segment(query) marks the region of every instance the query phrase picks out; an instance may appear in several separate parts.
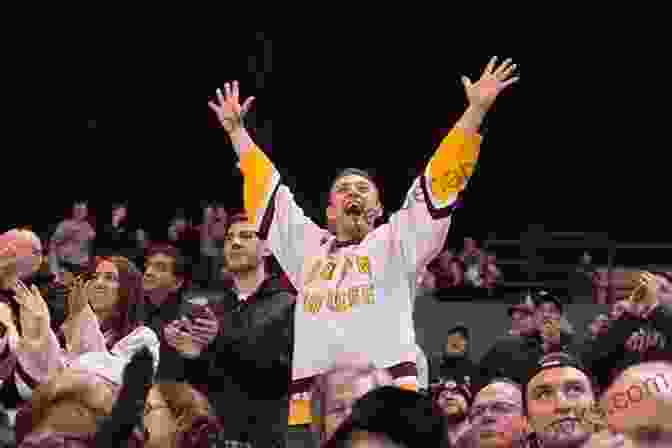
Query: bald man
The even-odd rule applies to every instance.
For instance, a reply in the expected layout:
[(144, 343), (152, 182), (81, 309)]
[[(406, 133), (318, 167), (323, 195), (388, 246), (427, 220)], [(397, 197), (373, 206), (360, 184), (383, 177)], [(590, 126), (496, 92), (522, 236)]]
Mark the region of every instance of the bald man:
[(626, 369), (614, 382), (608, 389), (601, 399), (602, 407), (607, 410), (607, 421), (613, 431), (622, 433), (632, 441), (632, 446), (638, 448), (660, 448), (672, 446), (672, 361), (659, 361), (642, 363)]

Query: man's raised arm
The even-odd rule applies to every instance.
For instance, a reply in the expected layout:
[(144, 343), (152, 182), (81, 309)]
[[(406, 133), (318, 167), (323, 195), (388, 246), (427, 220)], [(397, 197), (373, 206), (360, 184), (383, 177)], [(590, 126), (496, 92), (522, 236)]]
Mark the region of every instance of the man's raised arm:
[(289, 188), (281, 184), (279, 173), (271, 161), (253, 141), (243, 125), (244, 118), (255, 97), (250, 97), (241, 106), (238, 81), (231, 84), (225, 83), (224, 92), (217, 90), (217, 103), (210, 101), (209, 106), (216, 114), (222, 126), (229, 136), (240, 161), (239, 165), (244, 177), (243, 191), (245, 211), (249, 220), (257, 225), (260, 239), (267, 241), (271, 250), (295, 287), (299, 290), (299, 280), (302, 270), (304, 254), (319, 244), (326, 232), (305, 215), (302, 209), (297, 205)]
[(497, 58), (492, 58), (478, 81), (473, 83), (466, 77), (461, 78), (470, 104), (462, 116), (441, 143), (429, 161), (424, 171), (415, 181), (401, 210), (391, 217), (389, 230), (393, 240), (400, 244), (399, 250), (406, 266), (407, 272), (417, 274), (434, 258), (438, 255), (444, 244), (450, 225), (450, 219), (446, 219), (455, 207), (460, 193), (464, 190), (475, 169), (480, 150), (481, 139), (479, 129), (485, 116), (501, 91), (519, 79), (511, 76), (516, 68), (510, 59), (497, 66)]

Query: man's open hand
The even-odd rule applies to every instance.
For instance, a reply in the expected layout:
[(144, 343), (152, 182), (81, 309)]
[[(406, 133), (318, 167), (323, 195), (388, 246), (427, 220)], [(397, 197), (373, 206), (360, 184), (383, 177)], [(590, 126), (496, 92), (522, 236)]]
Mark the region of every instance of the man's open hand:
[(208, 105), (216, 114), (218, 119), (227, 133), (231, 134), (243, 127), (243, 120), (250, 108), (255, 98), (251, 97), (247, 98), (241, 107), (240, 101), (240, 93), (238, 80), (231, 83), (224, 83), (224, 93), (218, 88), (216, 92), (217, 96), (217, 102), (209, 101)]
[(467, 77), (463, 75), (462, 80), (470, 105), (475, 106), (484, 111), (488, 111), (502, 90), (520, 80), (518, 76), (511, 77), (517, 66), (512, 63), (512, 59), (506, 59), (498, 68), (496, 65), (497, 61), (497, 57), (493, 57), (488, 64), (478, 81), (474, 83)]

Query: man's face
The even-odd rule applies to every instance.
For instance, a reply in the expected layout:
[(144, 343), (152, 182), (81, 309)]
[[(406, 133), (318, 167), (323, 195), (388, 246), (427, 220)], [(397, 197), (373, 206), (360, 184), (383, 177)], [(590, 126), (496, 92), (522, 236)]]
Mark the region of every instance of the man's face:
[(666, 440), (669, 445), (663, 445), (648, 444), (645, 446), (672, 446), (672, 389), (672, 364), (660, 362), (651, 362), (637, 365), (626, 370), (609, 388), (601, 399), (601, 407), (605, 409), (609, 426), (615, 432), (623, 433), (634, 440), (644, 440), (650, 442)]
[(460, 354), (464, 354), (467, 349), (467, 340), (462, 333), (453, 333), (447, 337), (445, 349), (446, 353), (455, 355)]
[(463, 395), (459, 393), (453, 388), (447, 388), (442, 391), (437, 398), (437, 404), (442, 411), (444, 416), (459, 420), (463, 420), (467, 417), (468, 406), (467, 402)]
[(512, 323), (512, 329), (520, 334), (525, 335), (530, 334), (536, 329), (535, 325), (534, 314), (520, 310), (517, 310), (512, 313), (511, 317)]
[(78, 204), (74, 204), (73, 209), (73, 218), (76, 220), (83, 220), (87, 217), (88, 213), (88, 206), (85, 204), (80, 203)]
[(175, 272), (175, 260), (173, 257), (159, 253), (149, 257), (146, 261), (143, 279), (143, 289), (146, 291), (162, 290), (171, 291), (178, 289), (182, 282)]
[(350, 414), (355, 401), (376, 387), (376, 385), (373, 375), (361, 374), (361, 372), (345, 370), (332, 373), (327, 377), (327, 384), (324, 407), (325, 411), (325, 436), (327, 441)]
[(527, 390), (528, 419), (533, 429), (541, 439), (545, 447), (572, 447), (579, 446), (590, 437), (592, 431), (585, 421), (586, 414), (594, 404), (594, 394), (589, 380), (583, 372), (571, 367), (560, 367), (543, 370), (528, 383)]
[(483, 448), (500, 447), (511, 447), (513, 443), (525, 437), (525, 421), (523, 417), (522, 398), (521, 392), (511, 384), (503, 383), (492, 383), (481, 390), (476, 396), (469, 413), (470, 421), (479, 441), (479, 447)]
[(246, 272), (256, 269), (262, 261), (265, 254), (265, 247), (262, 241), (258, 237), (256, 226), (248, 222), (237, 222), (230, 225), (224, 239), (224, 254), (227, 270), (232, 273)]
[(122, 206), (114, 209), (112, 213), (113, 217), (113, 219), (119, 220), (123, 220), (127, 215), (127, 208)]
[(545, 328), (550, 325), (557, 325), (561, 317), (561, 313), (556, 304), (552, 302), (544, 302), (539, 305), (536, 309), (535, 315), (536, 319), (537, 328), (543, 332)]
[(373, 229), (375, 219), (379, 216), (380, 206), (377, 189), (373, 183), (366, 178), (358, 175), (348, 175), (337, 179), (330, 193), (330, 204), (327, 209), (327, 221), (333, 221), (338, 233), (352, 239), (361, 239)]

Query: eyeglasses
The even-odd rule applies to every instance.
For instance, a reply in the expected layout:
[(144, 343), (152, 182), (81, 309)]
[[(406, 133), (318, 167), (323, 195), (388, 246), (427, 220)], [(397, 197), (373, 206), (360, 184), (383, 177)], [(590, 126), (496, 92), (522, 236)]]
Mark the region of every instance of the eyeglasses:
[(522, 406), (514, 403), (506, 402), (493, 402), (488, 404), (473, 406), (470, 411), (469, 416), (473, 419), (482, 417), (489, 411), (491, 415), (498, 416), (504, 416), (516, 414), (522, 411)]

